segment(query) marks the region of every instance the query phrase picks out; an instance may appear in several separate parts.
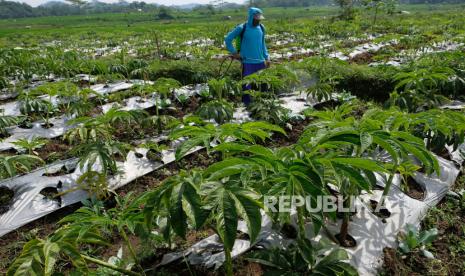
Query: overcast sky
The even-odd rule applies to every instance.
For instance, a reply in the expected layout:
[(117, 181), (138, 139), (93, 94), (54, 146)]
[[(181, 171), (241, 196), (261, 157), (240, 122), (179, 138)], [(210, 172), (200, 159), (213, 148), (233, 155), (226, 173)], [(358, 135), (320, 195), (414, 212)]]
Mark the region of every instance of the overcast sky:
[[(211, 2), (211, 0), (137, 0), (139, 1), (143, 1), (147, 3), (154, 3), (166, 5), (178, 5), (194, 3), (207, 4)], [(11, 0), (13, 1), (26, 3), (34, 7), (47, 2), (51, 0)], [(242, 3), (245, 1), (243, 0), (226, 0), (226, 2)], [(114, 2), (118, 2), (118, 0), (101, 0), (99, 1), (109, 3)], [(133, 2), (130, 0), (125, 0), (128, 2)]]

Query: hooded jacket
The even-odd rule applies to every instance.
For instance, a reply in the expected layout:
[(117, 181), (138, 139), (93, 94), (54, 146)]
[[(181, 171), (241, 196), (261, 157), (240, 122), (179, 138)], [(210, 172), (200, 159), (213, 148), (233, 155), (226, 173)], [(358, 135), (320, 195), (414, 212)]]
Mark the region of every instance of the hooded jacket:
[[(262, 29), (259, 25), (253, 27), (253, 21), (254, 15), (258, 13), (263, 13), (260, 9), (251, 7), (248, 12), (248, 19), (246, 29), (244, 33), (241, 45), (240, 55), (242, 59), (242, 63), (253, 64), (262, 63), (269, 58), (264, 36)], [(240, 36), (243, 28), (243, 24), (240, 24), (226, 36), (225, 41), (226, 47), (228, 51), (232, 54), (236, 54), (238, 52), (233, 45), (233, 41), (236, 37)]]

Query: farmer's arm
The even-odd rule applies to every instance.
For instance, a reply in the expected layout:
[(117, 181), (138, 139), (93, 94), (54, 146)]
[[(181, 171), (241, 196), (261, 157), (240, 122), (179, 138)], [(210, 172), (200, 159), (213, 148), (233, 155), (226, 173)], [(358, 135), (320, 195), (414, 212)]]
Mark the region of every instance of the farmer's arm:
[(232, 54), (237, 54), (237, 51), (233, 45), (233, 40), (238, 36), (239, 36), (242, 30), (242, 26), (238, 26), (228, 34), (225, 39), (225, 42), (227, 50)]
[(271, 63), (268, 52), (265, 39), (265, 37), (264, 35), (263, 42), (263, 57), (265, 58), (266, 66), (269, 67)]
[(263, 43), (263, 55), (265, 59), (265, 60), (269, 60), (269, 56), (265, 40), (264, 38)]

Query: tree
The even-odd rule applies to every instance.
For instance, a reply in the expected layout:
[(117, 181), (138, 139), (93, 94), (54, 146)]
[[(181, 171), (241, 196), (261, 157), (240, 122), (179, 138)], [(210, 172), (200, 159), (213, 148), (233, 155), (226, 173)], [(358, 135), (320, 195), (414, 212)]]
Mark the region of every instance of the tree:
[(341, 13), (340, 17), (345, 20), (350, 20), (354, 18), (354, 7), (356, 0), (334, 0), (336, 3), (341, 9)]
[(66, 0), (64, 1), (68, 2), (73, 5), (77, 5), (79, 6), (84, 4), (87, 2), (84, 0)]
[(173, 19), (175, 17), (171, 14), (171, 10), (168, 8), (164, 6), (161, 6), (158, 12), (157, 17), (158, 19), (165, 20)]
[(376, 23), (379, 10), (384, 10), (389, 14), (393, 14), (395, 8), (398, 1), (396, 0), (362, 0), (362, 5), (368, 10), (374, 10), (373, 21), (373, 27)]

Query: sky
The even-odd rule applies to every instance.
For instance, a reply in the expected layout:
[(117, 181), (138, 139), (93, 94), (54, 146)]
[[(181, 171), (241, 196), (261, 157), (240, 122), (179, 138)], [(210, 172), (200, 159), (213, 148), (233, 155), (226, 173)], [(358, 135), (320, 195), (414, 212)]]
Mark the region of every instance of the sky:
[[(155, 3), (163, 5), (177, 5), (188, 4), (192, 3), (207, 4), (211, 2), (213, 0), (137, 0), (139, 1), (143, 1), (147, 3)], [(35, 7), (39, 5), (51, 1), (49, 0), (13, 0), (11, 1), (22, 2), (26, 3), (31, 6)], [(226, 2), (238, 3), (242, 3), (245, 1), (243, 0), (226, 0)], [(108, 3), (117, 2), (119, 1), (117, 0), (99, 0), (99, 1)], [(128, 2), (133, 2), (130, 0), (125, 0)]]

